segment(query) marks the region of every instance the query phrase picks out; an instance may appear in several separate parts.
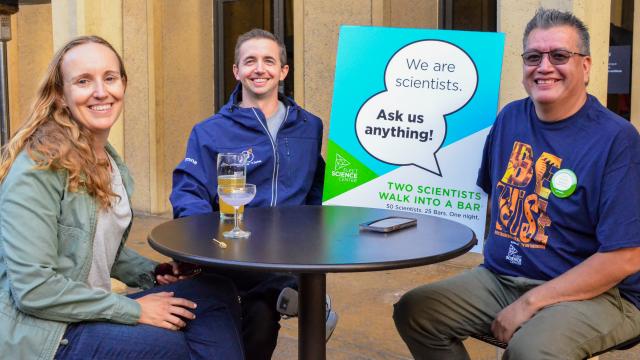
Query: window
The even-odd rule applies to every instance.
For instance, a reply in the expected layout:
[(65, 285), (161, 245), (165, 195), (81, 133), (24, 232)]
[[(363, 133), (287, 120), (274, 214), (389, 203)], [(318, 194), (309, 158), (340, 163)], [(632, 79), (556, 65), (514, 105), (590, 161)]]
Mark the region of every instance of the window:
[(440, 0), (440, 20), (439, 24), (441, 29), (481, 31), (490, 31), (495, 32), (497, 28), (497, 0)]

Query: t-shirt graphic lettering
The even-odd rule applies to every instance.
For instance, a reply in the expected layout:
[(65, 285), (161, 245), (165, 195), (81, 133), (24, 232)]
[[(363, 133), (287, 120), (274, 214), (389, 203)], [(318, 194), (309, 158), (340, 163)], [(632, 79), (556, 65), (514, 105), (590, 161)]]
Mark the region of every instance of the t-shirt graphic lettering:
[[(545, 249), (547, 245), (548, 238), (545, 229), (552, 224), (546, 212), (550, 191), (549, 186), (552, 176), (560, 167), (562, 159), (554, 155), (544, 152), (536, 159), (531, 145), (515, 141), (508, 165), (501, 180), (496, 184), (496, 193), (498, 197), (499, 211), (495, 226), (495, 234), (510, 239), (523, 247)], [(531, 187), (531, 181), (535, 178), (535, 187)]]

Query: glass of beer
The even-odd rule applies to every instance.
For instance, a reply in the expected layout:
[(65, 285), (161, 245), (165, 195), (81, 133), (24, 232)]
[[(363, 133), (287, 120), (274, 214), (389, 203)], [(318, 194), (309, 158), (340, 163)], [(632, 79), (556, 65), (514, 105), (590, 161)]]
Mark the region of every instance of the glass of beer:
[[(235, 186), (242, 188), (246, 182), (246, 156), (241, 153), (219, 153), (217, 160), (217, 186)], [(223, 220), (230, 220), (234, 219), (234, 208), (219, 197), (220, 218)], [(244, 205), (241, 205), (238, 210), (239, 219), (241, 219), (244, 211)]]

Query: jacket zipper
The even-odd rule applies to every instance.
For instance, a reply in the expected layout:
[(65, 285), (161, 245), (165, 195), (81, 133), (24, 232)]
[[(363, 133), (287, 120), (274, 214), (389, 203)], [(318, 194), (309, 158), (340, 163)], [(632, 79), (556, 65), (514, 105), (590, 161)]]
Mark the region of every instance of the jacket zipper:
[[(277, 204), (277, 180), (279, 172), (279, 165), (280, 161), (279, 156), (277, 150), (277, 144), (271, 135), (265, 123), (261, 119), (256, 110), (252, 106), (252, 110), (256, 118), (260, 124), (270, 140), (272, 147), (273, 154), (274, 158), (274, 166), (272, 174), (271, 199), (270, 207), (275, 207)], [(278, 130), (279, 131), (287, 120), (290, 110), (290, 106), (287, 106), (285, 117)], [(265, 120), (266, 123), (266, 117)]]
[[(275, 202), (273, 206), (277, 206), (278, 192), (278, 184), (277, 179), (279, 175), (279, 157), (278, 159), (278, 165), (276, 171), (275, 192)], [(290, 110), (290, 106), (287, 106), (284, 120), (283, 120), (278, 129), (278, 131), (276, 134), (276, 139), (277, 141), (277, 137), (280, 132), (280, 131), (286, 122), (288, 118)]]

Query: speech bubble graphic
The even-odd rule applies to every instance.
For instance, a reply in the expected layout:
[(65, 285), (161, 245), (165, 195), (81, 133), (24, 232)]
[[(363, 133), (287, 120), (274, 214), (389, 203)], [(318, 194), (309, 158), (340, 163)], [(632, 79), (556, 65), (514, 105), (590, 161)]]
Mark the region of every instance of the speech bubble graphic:
[(372, 156), (381, 161), (396, 165), (414, 165), (442, 177), (436, 154), (446, 138), (446, 125), (445, 116), (453, 113), (464, 107), (472, 98), (477, 88), (478, 80), (478, 73), (474, 62), (464, 50), (453, 44), (442, 40), (420, 40), (407, 45), (397, 51), (390, 59), (385, 70), (385, 90), (372, 96), (359, 109), (355, 125), (357, 138), (364, 149)]

